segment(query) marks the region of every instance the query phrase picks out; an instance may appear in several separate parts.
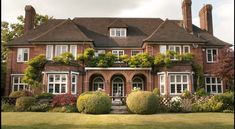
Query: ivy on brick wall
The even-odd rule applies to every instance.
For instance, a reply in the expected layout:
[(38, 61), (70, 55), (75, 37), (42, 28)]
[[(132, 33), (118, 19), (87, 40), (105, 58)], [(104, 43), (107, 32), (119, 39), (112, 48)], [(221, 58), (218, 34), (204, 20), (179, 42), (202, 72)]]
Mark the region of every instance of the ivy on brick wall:
[(67, 65), (72, 64), (74, 62), (75, 62), (74, 56), (70, 53), (68, 52), (64, 52), (66, 53), (63, 53), (60, 55), (53, 58), (53, 60), (55, 63), (59, 63)]
[(24, 72), (25, 75), (24, 76), (22, 81), (32, 87), (39, 87), (43, 84), (41, 84), (42, 76), (42, 72), (44, 68), (47, 61), (45, 55), (41, 54), (42, 55), (39, 55), (33, 58), (27, 62), (27, 66), (28, 65)]

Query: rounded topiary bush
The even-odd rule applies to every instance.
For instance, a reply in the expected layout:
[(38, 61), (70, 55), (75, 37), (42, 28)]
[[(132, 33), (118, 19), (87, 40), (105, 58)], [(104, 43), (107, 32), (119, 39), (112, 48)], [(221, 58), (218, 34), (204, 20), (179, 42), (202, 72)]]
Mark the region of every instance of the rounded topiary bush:
[(13, 97), (17, 98), (27, 96), (27, 93), (24, 91), (13, 91), (15, 92), (11, 92), (9, 96), (9, 97)]
[(77, 107), (79, 112), (91, 114), (102, 114), (109, 113), (111, 109), (111, 100), (109, 96), (105, 93), (101, 91), (96, 91), (92, 92), (86, 92), (80, 95), (77, 101)]
[(33, 97), (19, 97), (21, 98), (17, 98), (16, 101), (16, 105), (15, 106), (17, 111), (25, 111), (29, 110), (29, 107), (33, 105), (35, 102), (35, 98)]
[(131, 92), (128, 96), (126, 102), (128, 108), (132, 113), (141, 114), (151, 114), (156, 113), (158, 106), (158, 97), (151, 92), (147, 91), (137, 91), (135, 92)]

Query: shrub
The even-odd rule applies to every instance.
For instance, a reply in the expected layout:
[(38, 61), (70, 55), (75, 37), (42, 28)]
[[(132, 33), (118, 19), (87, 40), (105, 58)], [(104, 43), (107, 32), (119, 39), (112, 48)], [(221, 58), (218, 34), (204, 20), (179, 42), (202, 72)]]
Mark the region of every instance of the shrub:
[(53, 97), (52, 103), (52, 107), (56, 107), (70, 105), (75, 105), (76, 103), (76, 97), (74, 95), (70, 94), (60, 94), (62, 95), (57, 95)]
[(15, 110), (15, 106), (7, 103), (5, 103), (1, 105), (1, 111), (8, 112), (14, 112)]
[(56, 62), (63, 64), (67, 64), (67, 65), (71, 64), (74, 60), (74, 56), (70, 53), (68, 52), (64, 52), (66, 53), (63, 53), (60, 55), (53, 58), (53, 61)]
[(192, 96), (190, 92), (187, 90), (185, 90), (182, 95), (183, 98), (190, 98)]
[(55, 107), (52, 109), (48, 111), (52, 112), (66, 112), (66, 108), (64, 106), (62, 107)]
[(183, 98), (185, 99), (182, 99), (181, 103), (182, 111), (185, 112), (191, 112), (192, 108), (192, 100), (188, 98)]
[(172, 97), (170, 101), (170, 112), (181, 112), (182, 110), (181, 103), (182, 105), (182, 99), (178, 96), (174, 97)]
[(9, 96), (9, 97), (13, 97), (17, 98), (27, 96), (32, 96), (34, 95), (30, 92), (28, 91), (13, 91), (15, 92), (11, 92)]
[(153, 94), (157, 96), (160, 96), (160, 90), (157, 88), (156, 87), (153, 91)]
[(234, 110), (223, 110), (224, 113), (234, 113)]
[(30, 109), (28, 110), (35, 112), (45, 112), (49, 110), (50, 109), (50, 105), (46, 104), (37, 104), (30, 106)]
[(207, 96), (209, 94), (206, 93), (204, 88), (200, 88), (196, 90), (195, 95), (200, 96)]
[(100, 91), (97, 91), (93, 92), (86, 92), (80, 95), (77, 101), (77, 107), (79, 112), (93, 114), (98, 114), (109, 113), (111, 108), (111, 100), (109, 96), (105, 93)]
[(17, 99), (16, 102), (16, 106), (15, 104), (17, 111), (26, 111), (30, 109), (27, 109), (35, 103), (35, 98), (33, 97), (21, 97)]
[(135, 92), (131, 92), (128, 96), (126, 102), (127, 106), (132, 113), (143, 114), (151, 114), (156, 113), (158, 106), (158, 100), (159, 100), (156, 95), (155, 96), (152, 92), (146, 91), (139, 91)]
[(215, 100), (218, 101), (222, 102), (223, 104), (223, 110), (234, 110), (234, 92), (226, 92), (222, 94), (220, 94), (215, 96)]
[(37, 96), (35, 97), (38, 99), (52, 99), (55, 95), (51, 93), (43, 93)]

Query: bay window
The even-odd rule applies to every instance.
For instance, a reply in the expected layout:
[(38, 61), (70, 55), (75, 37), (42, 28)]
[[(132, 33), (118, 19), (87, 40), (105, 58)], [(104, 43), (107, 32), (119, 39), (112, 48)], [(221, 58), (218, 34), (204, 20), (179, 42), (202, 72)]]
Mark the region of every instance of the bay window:
[(184, 90), (188, 90), (189, 86), (188, 85), (188, 75), (186, 74), (172, 74), (169, 76), (170, 78), (169, 77), (170, 81), (170, 93), (173, 94), (179, 94), (183, 93)]
[(51, 93), (56, 94), (60, 94), (67, 93), (67, 74), (48, 74), (48, 92)]

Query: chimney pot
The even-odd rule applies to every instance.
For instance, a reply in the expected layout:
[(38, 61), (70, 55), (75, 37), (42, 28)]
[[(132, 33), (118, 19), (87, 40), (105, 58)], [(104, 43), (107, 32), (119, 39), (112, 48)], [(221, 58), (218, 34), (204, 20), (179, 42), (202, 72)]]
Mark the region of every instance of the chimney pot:
[(30, 5), (26, 5), (25, 8), (25, 19), (24, 23), (25, 21), (24, 26), (24, 33), (26, 34), (31, 30), (34, 28), (34, 20), (36, 13), (35, 9)]

